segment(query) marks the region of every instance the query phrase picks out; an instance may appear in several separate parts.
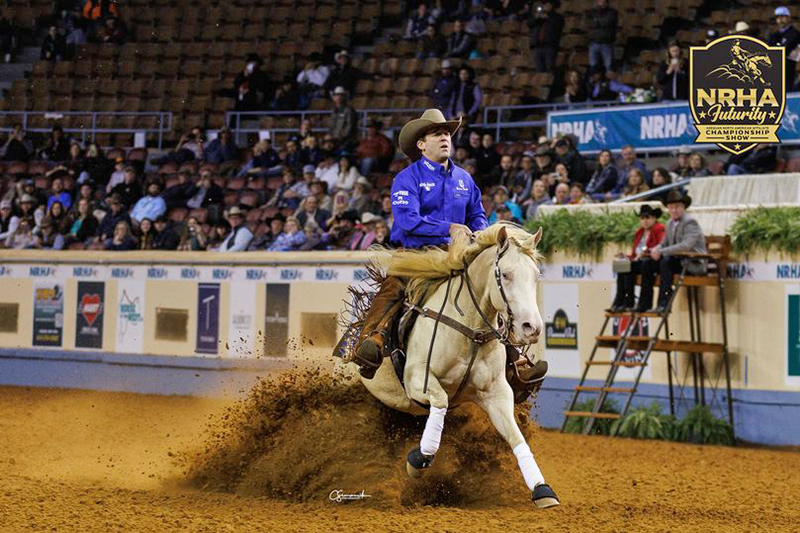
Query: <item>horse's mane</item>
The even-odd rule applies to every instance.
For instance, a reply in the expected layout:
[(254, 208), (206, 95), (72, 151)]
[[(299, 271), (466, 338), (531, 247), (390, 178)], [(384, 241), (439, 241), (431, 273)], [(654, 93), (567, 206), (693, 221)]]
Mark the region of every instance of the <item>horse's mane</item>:
[(472, 241), (464, 234), (452, 239), (447, 251), (434, 247), (428, 247), (421, 249), (404, 249), (393, 251), (388, 258), (382, 261), (384, 269), (388, 275), (402, 277), (408, 279), (407, 293), (415, 300), (448, 279), (452, 270), (463, 270), (465, 261), (468, 266), (482, 251), (497, 244), (500, 229), (505, 228), (508, 240), (519, 247), (521, 251), (538, 263), (542, 257), (530, 240), (532, 235), (519, 225), (501, 221), (477, 233)]

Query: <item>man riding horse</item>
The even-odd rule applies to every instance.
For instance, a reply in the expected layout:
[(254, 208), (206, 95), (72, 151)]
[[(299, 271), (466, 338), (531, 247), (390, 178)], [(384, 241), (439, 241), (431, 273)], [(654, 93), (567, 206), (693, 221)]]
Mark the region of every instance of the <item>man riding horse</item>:
[[(391, 241), (394, 246), (412, 248), (431, 246), (446, 247), (452, 238), (461, 232), (471, 236), (472, 232), (482, 230), (488, 226), (486, 214), (481, 202), (481, 192), (469, 174), (451, 160), (452, 134), (461, 126), (461, 119), (448, 121), (439, 109), (428, 109), (418, 119), (412, 120), (403, 127), (398, 138), (401, 151), (412, 160), (412, 164), (397, 174), (393, 182), (391, 194), (394, 222), (391, 232)], [(373, 300), (365, 320), (354, 359), (363, 378), (372, 379), (383, 361), (386, 343), (393, 319), (403, 307), (405, 281), (398, 277), (390, 276), (385, 279)], [(516, 371), (508, 371), (508, 377), (518, 402), (526, 399), (534, 382), (540, 383), (547, 370), (547, 363), (542, 360), (530, 366), (514, 345), (507, 344), (506, 348), (509, 366), (516, 365)]]

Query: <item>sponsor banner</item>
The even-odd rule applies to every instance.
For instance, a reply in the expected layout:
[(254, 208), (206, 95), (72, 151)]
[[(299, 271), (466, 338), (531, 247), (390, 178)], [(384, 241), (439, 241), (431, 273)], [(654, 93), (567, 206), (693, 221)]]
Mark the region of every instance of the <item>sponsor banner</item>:
[(62, 346), (63, 330), (63, 320), (64, 288), (63, 284), (57, 281), (39, 281), (34, 284), (33, 337), (32, 346), (54, 346), (58, 347)]
[[(580, 143), (578, 149), (583, 153), (596, 153), (603, 149), (619, 150), (624, 146), (630, 144), (640, 151), (672, 150), (684, 145), (692, 145), (700, 132), (693, 126), (693, 118), (688, 103), (645, 105), (623, 105), (612, 107), (594, 108), (578, 111), (560, 111), (548, 113), (547, 122), (548, 137), (562, 132), (576, 134)], [(787, 94), (784, 112), (777, 135), (783, 144), (800, 144), (800, 93)], [(702, 144), (695, 148), (714, 148), (714, 144)]]
[(607, 263), (554, 263), (541, 265), (540, 269), (542, 279), (546, 281), (613, 281), (615, 278), (613, 272), (611, 262)]
[(117, 281), (117, 296), (116, 353), (143, 353), (144, 327), (145, 281), (131, 279)]
[(257, 285), (253, 283), (233, 283), (230, 285), (229, 326), (228, 357), (251, 358), (255, 357), (254, 349), (255, 343), (255, 312)]
[(545, 343), (544, 354), (549, 366), (549, 374), (561, 377), (580, 377), (581, 371), (578, 338), (578, 285), (574, 283), (546, 283), (542, 285), (543, 291), (543, 317), (545, 324)]
[(105, 295), (105, 282), (90, 282), (82, 281), (78, 283), (76, 329), (75, 348), (93, 348), (102, 349)]
[(800, 286), (790, 286), (786, 288), (787, 312), (787, 344), (786, 355), (787, 359), (786, 376), (786, 385), (793, 387), (800, 387)]
[(204, 354), (218, 354), (219, 326), (220, 285), (217, 283), (202, 283), (198, 285), (198, 319), (196, 343), (196, 352)]
[(20, 265), (19, 270), (15, 274), (19, 277), (26, 277), (38, 279), (67, 279), (71, 273), (69, 267), (52, 265), (33, 264), (31, 265)]
[[(637, 323), (633, 325), (630, 324), (631, 316), (625, 316), (623, 317), (614, 317), (612, 324), (612, 335), (621, 335), (630, 327), (629, 336), (650, 337), (650, 318), (640, 318)], [(640, 370), (640, 367), (618, 367), (615, 379), (625, 381), (634, 381)], [(644, 358), (646, 351), (640, 350), (627, 349), (621, 359), (626, 362), (644, 362)], [(652, 366), (648, 360), (647, 365), (642, 370), (642, 378), (647, 380), (652, 379)], [(609, 349), (609, 360), (613, 361), (616, 353), (616, 349)], [(649, 359), (652, 360), (656, 352), (652, 352)]]
[(273, 283), (266, 286), (266, 307), (264, 337), (264, 355), (269, 356), (287, 356), (287, 351), (290, 296), (290, 283)]

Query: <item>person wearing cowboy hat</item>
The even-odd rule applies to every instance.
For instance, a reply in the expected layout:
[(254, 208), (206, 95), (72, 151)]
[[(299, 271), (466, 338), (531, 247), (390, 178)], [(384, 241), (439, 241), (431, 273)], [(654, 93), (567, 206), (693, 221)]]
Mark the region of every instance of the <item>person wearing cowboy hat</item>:
[(222, 242), (216, 252), (233, 252), (246, 251), (248, 246), (253, 238), (253, 234), (244, 224), (245, 220), (244, 211), (237, 206), (233, 206), (227, 212), (225, 216), (231, 227), (231, 231)]
[(636, 312), (645, 312), (650, 310), (652, 305), (654, 280), (656, 273), (660, 274), (661, 284), (656, 312), (661, 313), (667, 312), (671, 304), (673, 289), (672, 282), (674, 275), (685, 269), (687, 273), (694, 275), (704, 274), (706, 270), (706, 260), (683, 258), (674, 255), (683, 252), (707, 253), (703, 232), (697, 220), (685, 213), (686, 209), (691, 205), (691, 198), (677, 190), (672, 189), (663, 202), (667, 208), (670, 218), (666, 226), (664, 239), (661, 244), (651, 250), (650, 256), (641, 267), (642, 275), (642, 283), (639, 303), (636, 308)]
[(796, 52), (797, 47), (800, 46), (800, 32), (791, 23), (791, 14), (788, 8), (784, 6), (780, 6), (774, 9), (774, 14), (777, 30), (768, 37), (767, 42), (770, 46), (779, 46), (785, 48), (785, 86), (787, 91), (792, 90), (794, 83), (797, 62), (798, 58)]
[(607, 311), (614, 312), (627, 312), (634, 310), (634, 291), (636, 276), (641, 273), (641, 268), (645, 259), (649, 257), (650, 251), (657, 247), (663, 240), (665, 230), (664, 226), (659, 220), (664, 212), (659, 208), (654, 208), (644, 203), (637, 214), (641, 224), (635, 233), (631, 253), (626, 256), (620, 254), (619, 259), (626, 257), (630, 260), (630, 272), (617, 272), (617, 288), (616, 295), (611, 306)]
[(355, 145), (358, 129), (357, 130), (358, 121), (356, 111), (347, 102), (348, 91), (343, 86), (338, 86), (332, 91), (331, 96), (334, 107), (332, 111), (332, 119), (330, 133), (337, 149), (342, 150), (351, 150)]
[[(395, 176), (391, 189), (394, 220), (390, 239), (393, 245), (409, 248), (448, 245), (452, 236), (484, 229), (488, 224), (485, 212), (481, 202), (481, 191), (467, 172), (454, 164), (450, 157), (452, 149), (452, 134), (461, 126), (461, 120), (447, 120), (439, 109), (427, 109), (419, 119), (410, 120), (399, 133), (399, 148), (413, 162)], [(365, 319), (355, 358), (364, 379), (371, 379), (382, 363), (384, 342), (394, 316), (402, 305), (404, 285), (400, 279), (390, 275), (385, 281), (374, 298), (369, 312)]]

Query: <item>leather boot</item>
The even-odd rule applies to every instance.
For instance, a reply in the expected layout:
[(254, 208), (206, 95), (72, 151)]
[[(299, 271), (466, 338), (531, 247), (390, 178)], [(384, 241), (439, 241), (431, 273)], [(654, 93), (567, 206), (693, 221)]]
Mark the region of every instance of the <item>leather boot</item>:
[(510, 345), (506, 345), (507, 360), (506, 369), (506, 377), (511, 387), (514, 394), (514, 403), (524, 403), (531, 395), (536, 393), (542, 385), (548, 369), (548, 365), (546, 361), (538, 361), (531, 365), (527, 363), (518, 365), (517, 363), (520, 353), (516, 347)]
[(390, 276), (386, 278), (372, 301), (370, 309), (365, 319), (355, 357), (354, 362), (359, 365), (359, 373), (366, 379), (372, 379), (383, 361), (383, 352), (385, 341), (391, 326), (392, 320), (402, 306), (404, 294), (404, 282), (399, 278)]

